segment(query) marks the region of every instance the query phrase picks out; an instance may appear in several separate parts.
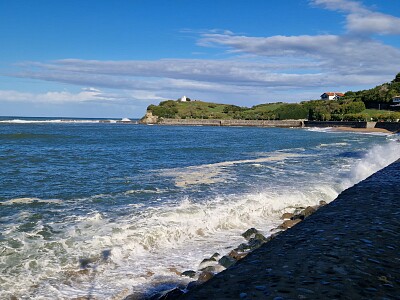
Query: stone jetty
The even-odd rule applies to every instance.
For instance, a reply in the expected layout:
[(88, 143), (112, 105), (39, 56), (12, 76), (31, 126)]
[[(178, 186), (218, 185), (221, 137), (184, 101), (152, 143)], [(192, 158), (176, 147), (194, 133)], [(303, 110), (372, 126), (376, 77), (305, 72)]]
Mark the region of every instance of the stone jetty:
[(329, 204), (322, 207), (299, 223), (282, 233), (252, 252), (229, 268), (200, 285), (194, 287), (185, 294), (176, 293), (165, 299), (342, 299), (400, 299), (400, 161), (397, 161), (358, 184), (341, 193), (338, 198)]

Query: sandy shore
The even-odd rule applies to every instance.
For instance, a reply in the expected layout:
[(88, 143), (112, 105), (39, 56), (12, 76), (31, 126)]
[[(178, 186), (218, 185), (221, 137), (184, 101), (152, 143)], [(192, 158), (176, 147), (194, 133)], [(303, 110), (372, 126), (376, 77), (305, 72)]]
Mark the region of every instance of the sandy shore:
[(265, 244), (225, 271), (220, 273), (202, 285), (195, 288), (178, 299), (394, 299), (400, 299), (400, 240), (398, 236), (400, 223), (400, 160), (344, 192), (334, 201), (320, 209), (302, 222), (281, 234), (271, 241)]
[(380, 133), (391, 134), (394, 133), (390, 131), (382, 128), (361, 128), (343, 127), (330, 127), (335, 131), (346, 131), (351, 132), (370, 133)]

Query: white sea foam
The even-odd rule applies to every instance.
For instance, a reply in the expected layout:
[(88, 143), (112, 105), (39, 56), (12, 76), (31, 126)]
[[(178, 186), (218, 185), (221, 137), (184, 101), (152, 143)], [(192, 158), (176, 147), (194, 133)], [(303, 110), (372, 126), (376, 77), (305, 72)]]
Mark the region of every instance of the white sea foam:
[(62, 203), (62, 201), (58, 199), (43, 199), (37, 198), (26, 197), (22, 198), (15, 198), (0, 202), (0, 205), (7, 205), (22, 204), (41, 203), (53, 203), (57, 204)]
[(160, 172), (163, 176), (174, 177), (175, 185), (179, 187), (185, 187), (190, 185), (203, 184), (211, 184), (223, 182), (234, 179), (233, 174), (226, 170), (227, 167), (243, 164), (252, 164), (258, 166), (262, 163), (284, 161), (285, 159), (304, 156), (304, 154), (277, 152), (268, 154), (269, 156), (252, 159), (229, 161), (221, 162), (212, 164), (208, 164), (183, 168), (165, 170)]
[(400, 143), (392, 141), (390, 141), (386, 144), (382, 145), (377, 145), (370, 149), (363, 158), (354, 165), (351, 171), (349, 178), (343, 181), (343, 189), (347, 188), (365, 179), (378, 171), (394, 162), (400, 158)]
[(40, 120), (36, 120), (18, 119), (14, 119), (10, 120), (1, 120), (0, 123), (15, 124), (27, 124), (46, 123), (84, 123), (98, 123), (101, 121), (99, 120), (84, 120), (64, 119), (52, 119), (44, 120), (46, 119)]

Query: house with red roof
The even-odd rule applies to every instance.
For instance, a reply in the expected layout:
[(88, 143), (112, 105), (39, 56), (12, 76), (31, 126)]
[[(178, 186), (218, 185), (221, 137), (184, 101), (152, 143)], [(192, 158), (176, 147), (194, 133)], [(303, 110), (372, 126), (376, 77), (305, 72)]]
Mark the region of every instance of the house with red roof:
[(321, 95), (321, 100), (336, 100), (341, 99), (339, 98), (346, 96), (342, 93), (338, 92), (326, 92)]

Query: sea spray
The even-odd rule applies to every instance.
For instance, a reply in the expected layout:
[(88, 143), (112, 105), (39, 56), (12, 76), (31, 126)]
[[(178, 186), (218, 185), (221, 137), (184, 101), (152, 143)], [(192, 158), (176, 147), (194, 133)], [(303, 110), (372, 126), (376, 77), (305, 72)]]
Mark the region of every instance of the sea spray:
[(360, 161), (356, 162), (352, 168), (348, 178), (343, 181), (341, 188), (344, 189), (348, 188), (361, 181), (365, 179), (378, 171), (394, 162), (400, 158), (400, 143), (393, 141), (389, 140), (386, 144), (382, 145), (376, 145), (370, 149), (368, 151)]

